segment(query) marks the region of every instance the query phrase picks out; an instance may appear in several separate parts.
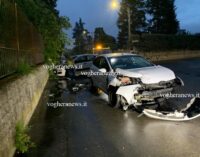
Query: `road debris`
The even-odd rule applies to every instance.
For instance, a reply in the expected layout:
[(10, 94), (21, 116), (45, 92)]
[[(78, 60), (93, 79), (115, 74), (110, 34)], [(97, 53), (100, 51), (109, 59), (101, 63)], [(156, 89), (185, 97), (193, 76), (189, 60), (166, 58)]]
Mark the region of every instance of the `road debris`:
[(184, 108), (180, 111), (162, 111), (157, 110), (145, 109), (143, 111), (144, 115), (145, 115), (150, 118), (161, 120), (172, 121), (187, 121), (195, 119), (199, 117), (200, 117), (200, 98), (194, 98), (189, 102), (191, 103), (187, 104), (186, 108)]

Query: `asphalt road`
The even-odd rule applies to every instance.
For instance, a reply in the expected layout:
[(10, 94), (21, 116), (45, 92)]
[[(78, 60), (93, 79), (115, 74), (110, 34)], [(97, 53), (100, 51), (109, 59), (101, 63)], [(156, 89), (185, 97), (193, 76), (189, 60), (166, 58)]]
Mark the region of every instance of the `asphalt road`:
[[(119, 109), (114, 109), (108, 106), (107, 98), (104, 93), (100, 96), (96, 96), (88, 91), (87, 89), (83, 89), (76, 94), (73, 94), (66, 90), (62, 93), (58, 93), (56, 97), (61, 101), (67, 103), (87, 103), (87, 106), (77, 107), (58, 107), (60, 108), (47, 107), (46, 100), (41, 100), (40, 104), (31, 121), (32, 128), (31, 132), (33, 140), (36, 144), (38, 146), (27, 155), (30, 157), (200, 157), (200, 118), (187, 122), (169, 122), (150, 119), (144, 116), (138, 118), (139, 114), (131, 110), (124, 112)], [(174, 70), (176, 74), (184, 80), (185, 86), (182, 91), (185, 93), (193, 93), (200, 92), (200, 59), (192, 60), (171, 61), (161, 64)], [(188, 100), (184, 100), (185, 104)], [(48, 94), (47, 91), (44, 96)]]

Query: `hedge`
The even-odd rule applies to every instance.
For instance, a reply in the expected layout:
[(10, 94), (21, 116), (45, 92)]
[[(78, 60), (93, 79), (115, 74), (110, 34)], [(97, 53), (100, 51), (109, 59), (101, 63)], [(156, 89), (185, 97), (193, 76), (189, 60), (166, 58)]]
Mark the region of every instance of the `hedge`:
[(162, 35), (144, 34), (142, 35), (135, 35), (134, 38), (139, 41), (134, 43), (133, 42), (133, 47), (134, 47), (139, 51), (160, 51), (179, 50), (200, 50), (200, 36), (190, 35)]

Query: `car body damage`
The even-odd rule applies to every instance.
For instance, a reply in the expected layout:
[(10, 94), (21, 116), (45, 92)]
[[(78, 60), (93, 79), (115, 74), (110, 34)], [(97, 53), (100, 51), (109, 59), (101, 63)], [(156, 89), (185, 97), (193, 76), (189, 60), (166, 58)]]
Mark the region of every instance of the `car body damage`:
[(126, 76), (134, 78), (140, 78), (143, 83), (146, 84), (155, 84), (160, 82), (161, 81), (168, 81), (172, 80), (176, 78), (174, 72), (171, 70), (162, 66), (158, 65), (158, 66), (155, 65), (153, 66), (141, 68), (131, 69), (122, 70), (124, 69), (116, 69), (116, 72), (122, 74), (124, 76)]
[[(136, 104), (137, 102), (137, 101), (134, 97), (134, 95), (138, 94), (138, 89), (142, 87), (141, 86), (140, 84), (136, 84), (136, 85), (123, 86), (119, 87), (116, 93), (118, 95), (120, 95), (124, 97), (129, 105), (132, 104)], [(129, 90), (133, 92), (127, 92), (127, 90)]]
[(192, 120), (196, 118), (200, 117), (200, 98), (194, 98), (189, 102), (191, 103), (187, 104), (186, 108), (185, 108), (180, 111), (176, 111), (170, 112), (154, 110), (146, 109), (143, 110), (143, 114), (150, 118), (162, 120), (171, 121), (187, 121)]
[[(108, 54), (99, 56), (95, 59), (91, 68), (91, 71), (100, 75), (96, 76), (91, 76), (92, 89), (100, 89), (105, 92), (108, 96), (109, 103), (111, 106), (116, 108), (121, 107), (125, 111), (132, 106), (139, 111), (151, 118), (166, 120), (178, 121), (182, 121), (189, 120), (199, 117), (200, 112), (199, 105), (200, 107), (200, 102), (199, 98), (195, 98), (191, 100), (187, 107), (180, 111), (176, 111), (172, 106), (171, 111), (162, 111), (162, 107), (171, 108), (170, 104), (164, 102), (167, 100), (166, 95), (175, 93), (177, 89), (184, 85), (184, 82), (178, 77), (175, 74), (172, 70), (165, 67), (159, 65), (155, 65), (146, 60), (142, 57), (135, 54), (119, 54)], [(103, 75), (109, 73), (113, 74), (115, 75)]]
[(169, 69), (166, 68), (161, 66), (153, 66), (145, 68), (137, 69), (126, 70), (122, 69), (116, 69), (117, 77), (112, 77), (112, 78), (109, 82), (108, 86), (113, 86), (117, 88), (116, 93), (119, 96), (123, 97), (127, 102), (129, 106), (133, 106), (137, 108), (139, 106), (144, 105), (153, 104), (157, 103), (157, 100), (162, 97), (162, 95), (172, 92), (175, 87), (184, 85), (183, 81), (179, 78), (175, 76), (174, 72)]

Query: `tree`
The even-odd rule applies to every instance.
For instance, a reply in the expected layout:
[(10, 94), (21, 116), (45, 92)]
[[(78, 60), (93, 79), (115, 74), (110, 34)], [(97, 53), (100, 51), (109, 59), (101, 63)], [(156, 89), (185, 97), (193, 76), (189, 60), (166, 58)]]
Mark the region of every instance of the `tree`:
[(104, 29), (101, 27), (99, 27), (95, 29), (94, 36), (94, 43), (95, 45), (100, 44), (104, 47), (108, 47), (113, 50), (115, 50), (117, 47), (115, 38), (105, 33)]
[(55, 62), (64, 49), (65, 45), (69, 43), (67, 35), (64, 30), (67, 30), (70, 26), (69, 20), (68, 18), (63, 16), (59, 16), (58, 12), (55, 7), (56, 7), (56, 0), (16, 0), (17, 3), (28, 18), (33, 24), (37, 29), (43, 38), (45, 50), (44, 52), (46, 61), (51, 61)]
[(75, 23), (75, 26), (73, 30), (73, 39), (75, 40), (74, 44), (75, 46), (73, 50), (75, 51), (73, 52), (80, 53), (84, 53), (88, 51), (89, 51), (89, 49), (91, 50), (91, 47), (90, 49), (89, 47), (91, 40), (92, 42), (92, 37), (90, 36), (89, 35), (88, 29), (87, 31), (84, 27), (85, 23), (83, 22), (81, 18), (80, 18), (78, 22)]
[[(50, 10), (52, 10), (55, 14), (55, 15), (59, 16), (59, 13), (57, 9), (56, 10), (57, 4), (57, 0), (43, 0)], [(36, 1), (38, 0), (34, 0)]]
[(57, 0), (42, 0), (53, 10), (56, 8), (57, 4)]
[(147, 12), (150, 16), (151, 17), (149, 20), (149, 26), (148, 28), (149, 32), (153, 33), (166, 34), (175, 34), (178, 32), (179, 28), (179, 21), (177, 20), (175, 11), (176, 9), (174, 2), (174, 0), (147, 0), (146, 6), (147, 8)]
[(135, 34), (139, 32), (143, 32), (145, 29), (146, 24), (145, 9), (145, 4), (144, 0), (122, 0), (120, 9), (119, 13), (118, 22), (117, 22), (119, 30), (118, 37), (118, 44), (119, 48), (127, 48), (128, 42), (128, 8), (130, 9), (131, 23), (131, 34)]

